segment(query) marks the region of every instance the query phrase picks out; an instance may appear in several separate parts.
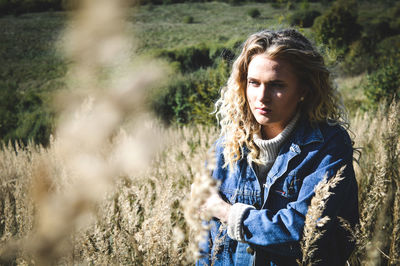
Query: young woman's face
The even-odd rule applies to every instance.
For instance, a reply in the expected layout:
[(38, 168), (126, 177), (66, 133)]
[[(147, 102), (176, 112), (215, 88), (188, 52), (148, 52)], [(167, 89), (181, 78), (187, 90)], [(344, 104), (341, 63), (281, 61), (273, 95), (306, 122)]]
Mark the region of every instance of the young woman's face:
[(298, 80), (291, 65), (283, 60), (277, 59), (271, 59), (262, 53), (254, 57), (251, 61), (248, 68), (246, 95), (250, 109), (257, 122), (262, 125), (263, 137), (269, 139), (274, 137), (283, 131), (283, 130), (293, 117), (297, 111), (298, 104), (302, 95), (302, 91), (299, 87)]

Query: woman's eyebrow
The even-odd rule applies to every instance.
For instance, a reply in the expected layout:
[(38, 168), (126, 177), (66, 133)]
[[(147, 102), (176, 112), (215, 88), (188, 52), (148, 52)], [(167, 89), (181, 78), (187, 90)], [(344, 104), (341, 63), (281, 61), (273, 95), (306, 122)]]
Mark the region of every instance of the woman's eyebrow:
[[(283, 80), (277, 79), (274, 80), (271, 80), (267, 82), (267, 84), (276, 85), (285, 85), (288, 83)], [(248, 78), (247, 76), (247, 81), (259, 81), (260, 79), (249, 76)]]
[(277, 79), (275, 80), (268, 81), (269, 84), (286, 84), (286, 82), (282, 80)]

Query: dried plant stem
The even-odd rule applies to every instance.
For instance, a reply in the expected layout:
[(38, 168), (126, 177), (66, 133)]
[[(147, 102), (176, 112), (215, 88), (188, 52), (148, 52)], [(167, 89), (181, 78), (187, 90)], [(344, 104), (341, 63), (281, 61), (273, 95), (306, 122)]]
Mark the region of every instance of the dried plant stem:
[(211, 219), (211, 215), (200, 213), (200, 208), (206, 201), (210, 196), (216, 188), (216, 183), (210, 175), (211, 171), (214, 169), (215, 161), (213, 154), (207, 154), (208, 162), (207, 167), (200, 170), (194, 177), (193, 183), (191, 187), (191, 195), (189, 200), (185, 205), (185, 209), (184, 213), (186, 222), (187, 222), (195, 241), (191, 241), (189, 249), (193, 255), (193, 257), (195, 260), (199, 258), (198, 246), (200, 242), (204, 240), (207, 228), (202, 221)]
[(399, 148), (400, 138), (399, 134), (400, 130), (400, 111), (395, 101), (393, 101), (389, 108), (389, 129), (386, 135), (386, 139), (385, 144), (387, 152), (388, 162), (386, 167), (389, 169), (389, 173), (391, 177), (392, 181), (391, 187), (393, 195), (393, 199), (391, 201), (393, 207), (392, 216), (392, 225), (393, 227), (391, 235), (392, 237), (390, 245), (389, 258), (388, 265), (394, 265), (400, 261), (400, 214), (400, 152)]
[(394, 265), (396, 265), (396, 263), (400, 262), (400, 183), (397, 179), (395, 183), (396, 185), (396, 191), (394, 196), (393, 213), (393, 228), (392, 233), (391, 235), (393, 239), (391, 241), (389, 257), (390, 257), (389, 264)]
[(342, 174), (346, 166), (344, 166), (331, 178), (327, 181), (327, 176), (316, 186), (315, 190), (315, 194), (311, 201), (308, 211), (306, 215), (305, 225), (303, 231), (303, 238), (301, 242), (301, 246), (303, 254), (302, 261), (298, 264), (303, 265), (311, 265), (316, 262), (313, 260), (313, 256), (317, 248), (315, 245), (316, 241), (322, 237), (325, 231), (318, 229), (323, 227), (330, 219), (328, 216), (321, 217), (323, 212), (325, 208), (326, 203), (332, 193), (330, 190), (335, 187), (343, 179)]

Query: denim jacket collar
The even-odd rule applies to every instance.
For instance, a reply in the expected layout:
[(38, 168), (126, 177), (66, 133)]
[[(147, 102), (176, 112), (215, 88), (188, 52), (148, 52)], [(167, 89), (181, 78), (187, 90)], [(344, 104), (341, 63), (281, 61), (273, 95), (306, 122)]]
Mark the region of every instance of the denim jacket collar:
[(323, 142), (324, 140), (323, 136), (317, 123), (313, 124), (310, 124), (310, 123), (307, 119), (302, 116), (297, 123), (297, 125), (293, 133), (292, 142), (297, 145), (302, 146), (315, 142)]
[[(315, 142), (323, 142), (324, 140), (323, 136), (319, 127), (318, 123), (312, 124), (302, 115), (297, 122), (297, 124), (293, 132), (291, 137), (289, 137), (291, 144), (292, 149), (295, 149), (296, 153), (300, 152), (299, 148), (308, 144)], [(247, 158), (248, 153), (250, 152), (248, 148), (244, 146), (243, 152), (244, 158)]]

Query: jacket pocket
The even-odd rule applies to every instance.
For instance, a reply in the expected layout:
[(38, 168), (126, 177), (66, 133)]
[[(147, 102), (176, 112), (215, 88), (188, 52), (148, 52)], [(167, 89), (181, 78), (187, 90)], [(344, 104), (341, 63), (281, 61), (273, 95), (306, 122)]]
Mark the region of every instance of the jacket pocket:
[(292, 200), (297, 199), (301, 184), (301, 179), (297, 177), (296, 173), (292, 173), (288, 175), (287, 174), (286, 178), (280, 180), (275, 183), (274, 188), (275, 193), (276, 193), (285, 198), (289, 200)]
[(254, 206), (254, 207), (259, 208), (261, 205), (261, 199), (260, 192), (258, 192), (254, 190), (244, 188), (244, 189), (225, 190), (221, 190), (220, 192), (223, 199), (230, 204), (241, 203)]

